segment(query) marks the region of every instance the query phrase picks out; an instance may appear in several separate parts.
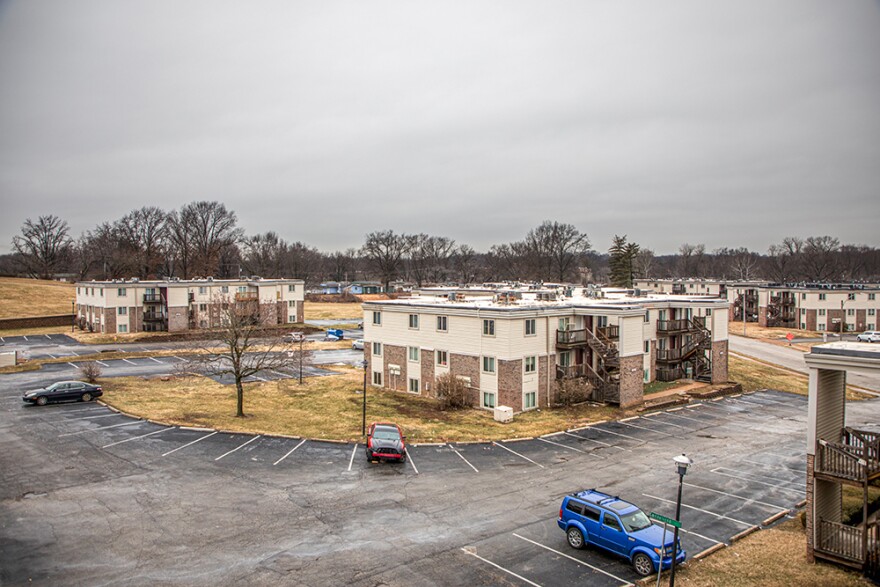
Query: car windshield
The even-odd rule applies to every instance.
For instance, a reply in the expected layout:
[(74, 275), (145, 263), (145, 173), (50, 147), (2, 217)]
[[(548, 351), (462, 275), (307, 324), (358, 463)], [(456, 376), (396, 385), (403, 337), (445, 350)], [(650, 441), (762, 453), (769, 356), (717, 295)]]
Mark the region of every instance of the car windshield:
[(650, 527), (652, 523), (646, 514), (642, 510), (638, 510), (630, 514), (621, 517), (622, 522), (627, 531), (632, 532), (638, 531)]
[(400, 436), (396, 430), (387, 428), (377, 428), (374, 432), (373, 436), (375, 439), (388, 440), (399, 440)]

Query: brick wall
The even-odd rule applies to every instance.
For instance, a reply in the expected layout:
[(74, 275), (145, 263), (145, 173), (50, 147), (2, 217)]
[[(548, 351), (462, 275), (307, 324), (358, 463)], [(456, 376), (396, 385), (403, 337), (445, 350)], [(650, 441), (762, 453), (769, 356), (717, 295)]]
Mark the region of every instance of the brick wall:
[(472, 400), (475, 407), (480, 405), (479, 391), (480, 383), (480, 361), (479, 357), (449, 353), (449, 360), (450, 372), (455, 376), (469, 377), (472, 391)]
[(523, 361), (521, 359), (512, 361), (499, 360), (497, 365), (498, 369), (498, 400), (497, 405), (502, 405), (512, 407), (514, 411), (518, 412), (523, 410), (522, 388), (522, 377)]
[(555, 388), (552, 384), (553, 379), (555, 379), (555, 372), (551, 380), (550, 365), (555, 370), (555, 355), (544, 356), (538, 357), (538, 376), (539, 384), (537, 404), (538, 407), (549, 407), (548, 400), (548, 388), (550, 397), (549, 400), (551, 404), (555, 402), (554, 392)]
[(762, 327), (767, 327), (768, 322), (767, 315), (767, 307), (759, 306), (758, 309), (758, 325)]
[(856, 309), (855, 324), (856, 331), (865, 331), (866, 327), (867, 309)]
[(728, 382), (728, 359), (729, 355), (728, 350), (728, 341), (713, 341), (711, 349), (712, 375), (711, 381), (713, 384), (720, 383)]
[(641, 355), (626, 357), (619, 358), (620, 364), (619, 405), (622, 407), (629, 407), (640, 404), (644, 401), (643, 370), (643, 363)]
[(104, 332), (109, 333), (117, 333), (117, 326), (116, 322), (117, 312), (116, 308), (106, 308), (103, 310), (104, 324)]
[(60, 315), (33, 317), (11, 318), (0, 320), (0, 329), (11, 329), (32, 328), (58, 326), (71, 326), (74, 319), (74, 314), (68, 315)]
[[(839, 309), (828, 309), (826, 319), (826, 329), (830, 332), (840, 332), (840, 328), (844, 325), (846, 321), (845, 312)], [(833, 322), (838, 319), (837, 323)]]
[[(383, 347), (384, 367), (383, 382), (385, 388), (403, 391), (407, 391), (407, 351), (406, 347), (394, 345), (389, 345), (385, 344)], [(394, 364), (400, 366), (400, 375), (391, 376), (389, 372), (389, 364)]]
[(815, 331), (817, 326), (817, 310), (813, 309), (807, 309), (804, 321), (806, 325), (806, 329), (809, 330)]
[(657, 340), (651, 340), (649, 350), (650, 350), (649, 367), (649, 382), (653, 382), (656, 380), (657, 372)]
[(180, 306), (178, 307), (168, 306), (168, 331), (171, 332), (183, 331), (188, 329), (188, 310), (187, 306)]
[(434, 378), (435, 380), (434, 352), (430, 350), (421, 350), (421, 362), (420, 375), (421, 379), (420, 394), (429, 397), (434, 397)]
[(299, 324), (304, 322), (304, 302), (299, 302), (299, 300), (296, 304), (296, 320)]

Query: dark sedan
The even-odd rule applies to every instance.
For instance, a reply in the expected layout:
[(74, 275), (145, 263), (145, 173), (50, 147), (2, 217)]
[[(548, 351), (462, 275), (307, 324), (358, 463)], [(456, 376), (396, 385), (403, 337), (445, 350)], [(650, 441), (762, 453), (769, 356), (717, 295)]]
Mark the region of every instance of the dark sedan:
[(404, 442), (405, 438), (401, 430), (396, 424), (388, 423), (372, 423), (367, 431), (366, 456), (368, 461), (379, 460), (394, 460), (402, 463), (406, 457), (406, 450)]
[(31, 391), (27, 391), (23, 393), (22, 400), (27, 403), (41, 405), (45, 405), (50, 402), (74, 401), (79, 400), (87, 402), (103, 394), (102, 387), (79, 381), (64, 381), (55, 383), (45, 388)]

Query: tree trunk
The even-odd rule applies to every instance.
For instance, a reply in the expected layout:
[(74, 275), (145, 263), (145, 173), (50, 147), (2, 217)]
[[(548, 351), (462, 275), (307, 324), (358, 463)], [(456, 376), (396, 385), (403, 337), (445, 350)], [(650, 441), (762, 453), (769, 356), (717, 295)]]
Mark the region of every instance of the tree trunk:
[(244, 417), (243, 408), (243, 389), (242, 382), (240, 378), (236, 378), (237, 400), (237, 410), (236, 417)]

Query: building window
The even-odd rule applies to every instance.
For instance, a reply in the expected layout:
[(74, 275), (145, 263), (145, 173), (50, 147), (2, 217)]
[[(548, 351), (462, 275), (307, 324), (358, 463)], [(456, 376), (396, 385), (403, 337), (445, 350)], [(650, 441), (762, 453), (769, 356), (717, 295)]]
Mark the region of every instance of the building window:
[(525, 335), (528, 336), (536, 335), (536, 319), (525, 319)]
[(644, 341), (644, 352), (645, 354), (649, 354), (650, 352), (650, 341)]
[(292, 323), (296, 322), (297, 319), (295, 315), (288, 315), (288, 322)]
[(117, 310), (117, 314), (121, 316), (122, 315), (127, 315), (127, 307), (118, 307)]
[(381, 325), (381, 312), (379, 311), (373, 311), (372, 314), (372, 323), (375, 325)]
[(804, 300), (808, 299), (807, 298), (807, 294), (806, 293), (802, 293), (801, 295), (801, 299)]
[(529, 356), (524, 358), (524, 372), (527, 374), (536, 372), (536, 356)]
[(867, 310), (867, 315), (870, 316), (875, 316), (875, 309), (873, 308), (871, 308)]
[(102, 296), (103, 296), (103, 288), (99, 288), (99, 295)]
[(532, 391), (533, 392), (528, 392), (524, 393), (523, 402), (523, 410), (531, 409), (536, 407), (536, 392)]
[(127, 333), (128, 331), (128, 325), (124, 324), (119, 324), (121, 325), (118, 325), (117, 329), (119, 333)]
[(650, 379), (650, 371), (647, 369), (643, 369), (643, 383), (648, 383)]
[(818, 315), (821, 316), (825, 316), (826, 314), (826, 309), (819, 309), (818, 311)]
[(221, 286), (221, 293), (227, 294), (229, 290), (228, 287), (229, 286), (224, 285), (225, 286)]
[(240, 293), (247, 293), (248, 289), (247, 286), (238, 286), (237, 288), (237, 292)]
[(437, 331), (446, 332), (448, 329), (448, 320), (447, 316), (437, 316), (437, 322), (436, 320), (437, 327)]
[(448, 356), (446, 351), (436, 350), (436, 364), (439, 366), (448, 366)]
[(800, 328), (800, 329), (805, 330), (806, 328), (806, 324), (803, 322), (802, 321)]
[(800, 313), (802, 316), (805, 315), (806, 315), (806, 310), (805, 308), (801, 308)]
[(380, 386), (382, 386), (382, 372), (380, 371), (374, 371), (372, 375), (372, 381), (373, 385)]
[(118, 288), (117, 291), (117, 295), (120, 297), (126, 297), (127, 295), (127, 288)]
[(417, 314), (410, 314), (409, 317), (409, 328), (412, 329), (418, 329), (419, 327), (419, 315)]
[(408, 347), (408, 357), (410, 362), (419, 362), (420, 358), (419, 359), (420, 352), (419, 347), (414, 347), (410, 346), (412, 347)]
[(559, 359), (559, 366), (563, 367), (567, 367), (571, 365), (571, 355), (570, 351), (565, 351), (558, 354)]
[(856, 294), (854, 293), (849, 293), (847, 299), (850, 301), (854, 301), (856, 298)]
[(201, 295), (203, 295), (207, 294), (207, 287), (203, 286), (200, 286), (198, 289), (198, 293)]
[(482, 392), (482, 407), (491, 409), (495, 407), (495, 392)]
[(382, 354), (382, 343), (378, 342), (373, 342), (372, 345), (372, 354), (375, 356), (381, 356)]
[(876, 296), (875, 295), (874, 293), (869, 293), (868, 296), (868, 300), (870, 301), (874, 301)]
[(490, 319), (483, 319), (483, 336), (495, 336), (495, 321)]
[(414, 393), (419, 393), (420, 389), (419, 390), (420, 384), (419, 379), (409, 378), (408, 383), (409, 392)]
[(295, 284), (289, 284), (288, 287), (288, 292), (293, 293), (295, 293), (296, 289), (296, 288)]
[(558, 318), (558, 331), (569, 331), (571, 323), (570, 322), (570, 318), (567, 317), (563, 318)]
[(495, 358), (493, 357), (484, 356), (482, 359), (482, 371), (486, 373), (495, 374)]
[(649, 323), (650, 321), (650, 312), (648, 311), (646, 311), (644, 317), (644, 321), (645, 323)]
[(288, 307), (295, 307), (296, 303), (294, 300), (289, 300), (288, 303)]
[(706, 309), (705, 314), (707, 317), (712, 315), (712, 309)]
[(817, 329), (818, 331), (822, 331), (826, 330), (826, 324), (824, 323), (818, 323), (817, 325)]
[(822, 301), (826, 300), (826, 294), (824, 293), (819, 293), (818, 296), (820, 301)]
[(849, 316), (854, 316), (855, 314), (855, 310), (851, 308), (846, 310), (846, 315)]

